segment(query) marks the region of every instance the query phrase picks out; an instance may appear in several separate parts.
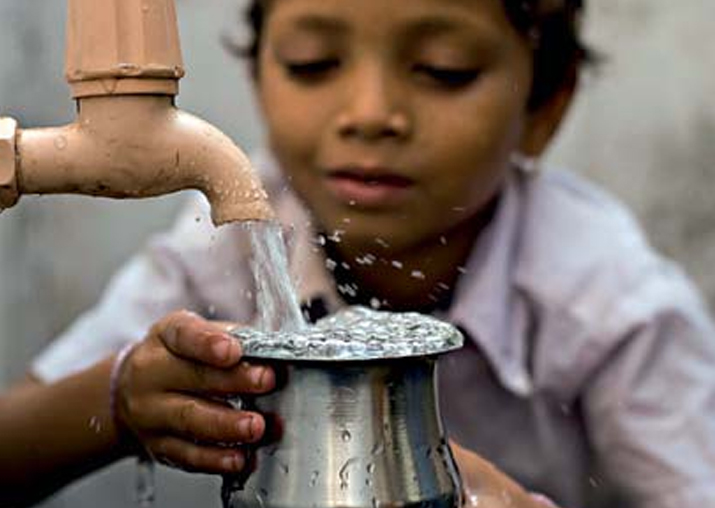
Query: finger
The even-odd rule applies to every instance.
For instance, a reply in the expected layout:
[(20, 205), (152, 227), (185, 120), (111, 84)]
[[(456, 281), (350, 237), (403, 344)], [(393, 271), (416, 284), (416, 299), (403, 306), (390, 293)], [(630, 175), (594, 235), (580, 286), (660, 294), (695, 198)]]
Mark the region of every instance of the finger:
[(536, 502), (523, 488), (492, 464), (474, 452), (460, 446), (450, 439), (450, 447), (459, 470), (463, 485), (464, 497), (464, 506), (483, 506), (487, 508), (509, 506), (528, 508), (534, 507)]
[(169, 436), (163, 436), (150, 441), (148, 448), (157, 461), (186, 471), (218, 474), (227, 473), (235, 473), (241, 471), (246, 466), (246, 459), (245, 452), (239, 449), (226, 448), (197, 444), (180, 438)]
[(171, 314), (162, 320), (154, 327), (153, 332), (170, 352), (182, 358), (221, 368), (227, 368), (237, 364), (241, 358), (241, 351), (240, 342), (229, 334), (223, 325), (208, 321), (193, 313), (185, 311), (180, 311)]
[(244, 361), (230, 369), (220, 369), (200, 364), (174, 357), (169, 357), (165, 360), (170, 364), (163, 369), (164, 375), (163, 384), (172, 391), (207, 395), (225, 396), (237, 394), (262, 394), (274, 389), (276, 384), (275, 375), (272, 368), (262, 365), (254, 365)]
[(205, 443), (222, 444), (232, 445), (254, 443), (261, 439), (265, 430), (265, 421), (261, 415), (253, 412), (235, 410), (229, 407), (216, 402), (174, 394), (155, 400), (153, 410), (144, 416), (139, 422), (146, 433), (169, 433), (182, 438)]

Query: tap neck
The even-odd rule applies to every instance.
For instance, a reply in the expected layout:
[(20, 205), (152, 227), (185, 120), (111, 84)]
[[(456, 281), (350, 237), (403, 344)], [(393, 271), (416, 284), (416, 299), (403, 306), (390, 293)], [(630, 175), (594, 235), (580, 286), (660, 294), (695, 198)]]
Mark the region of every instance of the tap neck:
[(81, 124), (85, 124), (89, 121), (94, 122), (116, 122), (125, 119), (129, 119), (136, 125), (140, 125), (143, 119), (154, 118), (160, 115), (164, 115), (169, 110), (175, 110), (173, 97), (162, 95), (120, 95), (116, 96), (97, 96), (81, 98), (77, 100), (78, 119)]

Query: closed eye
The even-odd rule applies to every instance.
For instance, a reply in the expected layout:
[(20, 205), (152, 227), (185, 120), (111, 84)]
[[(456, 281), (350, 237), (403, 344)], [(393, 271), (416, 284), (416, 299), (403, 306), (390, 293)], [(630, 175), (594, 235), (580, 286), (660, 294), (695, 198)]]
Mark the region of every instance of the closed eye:
[(479, 77), (480, 73), (479, 69), (473, 68), (457, 68), (441, 67), (424, 64), (418, 64), (413, 67), (413, 71), (418, 75), (425, 78), (435, 85), (447, 88), (460, 88), (469, 85)]
[(327, 76), (330, 72), (338, 68), (340, 64), (339, 59), (319, 59), (321, 60), (300, 61), (290, 62), (292, 61), (284, 62), (283, 65), (290, 77), (305, 81), (311, 81), (320, 79)]

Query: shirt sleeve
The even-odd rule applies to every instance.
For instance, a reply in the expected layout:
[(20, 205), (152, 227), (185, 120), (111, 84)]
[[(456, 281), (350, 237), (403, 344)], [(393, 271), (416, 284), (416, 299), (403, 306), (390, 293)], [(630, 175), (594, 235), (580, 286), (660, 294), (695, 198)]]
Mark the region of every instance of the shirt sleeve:
[[(584, 410), (593, 444), (601, 461), (601, 469), (631, 497), (637, 508), (699, 508), (715, 505), (715, 330), (704, 305), (684, 277), (669, 276), (653, 278), (627, 299), (625, 306), (650, 316), (631, 328), (591, 381), (584, 397)], [(643, 313), (644, 302), (662, 302), (655, 305), (648, 304), (649, 312)]]
[[(240, 279), (239, 269), (230, 265), (241, 256), (231, 255), (238, 247), (230, 230), (218, 230), (211, 225), (207, 204), (198, 196), (184, 210), (171, 230), (152, 239), (144, 250), (137, 254), (114, 276), (97, 305), (82, 315), (62, 334), (35, 359), (31, 366), (31, 372), (44, 382), (52, 382), (82, 370), (118, 351), (126, 344), (143, 339), (152, 324), (171, 311), (185, 309), (206, 314), (206, 309), (210, 307), (209, 316), (223, 302), (230, 301), (236, 305), (240, 304), (236, 291), (232, 292), (240, 283), (229, 286), (226, 281)], [(216, 294), (219, 290), (229, 294)], [(211, 299), (217, 299), (216, 306)]]

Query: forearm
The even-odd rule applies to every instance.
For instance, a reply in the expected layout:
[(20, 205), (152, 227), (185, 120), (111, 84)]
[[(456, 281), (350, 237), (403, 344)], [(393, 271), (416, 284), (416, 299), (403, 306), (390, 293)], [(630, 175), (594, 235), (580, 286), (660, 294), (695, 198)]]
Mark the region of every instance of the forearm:
[(116, 460), (126, 453), (119, 443), (109, 407), (109, 380), (112, 362), (108, 360), (85, 371), (50, 385), (28, 384), (16, 387), (0, 397), (0, 505), (20, 506), (30, 504), (83, 475)]

